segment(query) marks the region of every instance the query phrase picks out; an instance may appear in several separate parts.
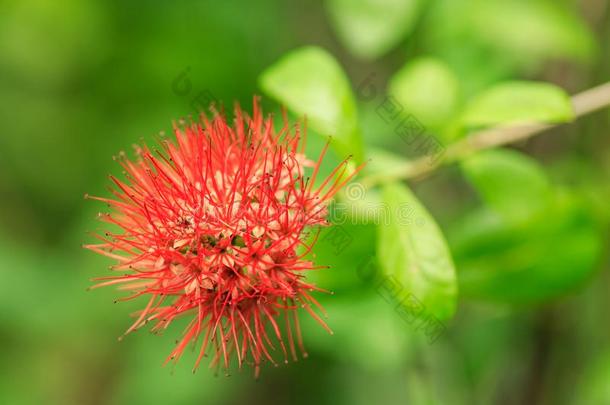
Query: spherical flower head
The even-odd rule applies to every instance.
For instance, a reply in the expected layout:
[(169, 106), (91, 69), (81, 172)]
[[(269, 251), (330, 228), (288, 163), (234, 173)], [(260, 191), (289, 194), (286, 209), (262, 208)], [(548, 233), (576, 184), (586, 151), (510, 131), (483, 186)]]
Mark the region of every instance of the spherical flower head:
[(297, 351), (306, 356), (302, 341), (297, 310), (302, 309), (330, 331), (317, 312), (324, 311), (310, 293), (319, 289), (305, 279), (305, 271), (318, 268), (307, 258), (313, 243), (306, 235), (313, 227), (329, 225), (326, 219), (328, 201), (356, 173), (347, 174), (347, 160), (337, 167), (318, 187), (314, 187), (326, 147), (315, 164), (304, 156), (302, 133), (299, 127), (289, 128), (285, 118), (282, 130), (275, 131), (272, 117), (264, 118), (255, 98), (252, 117), (236, 108), (232, 126), (221, 113), (189, 124), (174, 125), (175, 141), (160, 140), (160, 150), (152, 151), (145, 146), (136, 148), (137, 160), (131, 161), (122, 153), (118, 159), (125, 171), (125, 181), (112, 177), (114, 198), (90, 197), (108, 203), (113, 213), (100, 214), (101, 221), (118, 226), (119, 232), (95, 236), (102, 242), (84, 247), (118, 261), (111, 269), (120, 274), (98, 279), (103, 281), (94, 287), (117, 285), (131, 293), (126, 299), (147, 296), (146, 304), (126, 334), (151, 322), (153, 331), (162, 332), (179, 316), (188, 315), (191, 319), (181, 339), (167, 359), (177, 361), (190, 341), (199, 346), (195, 369), (204, 357), (210, 355), (210, 366), (228, 369), (233, 358), (239, 366), (252, 364), (257, 376), (262, 361), (277, 362), (271, 354), (278, 346), (286, 363), (290, 357), (297, 361)]

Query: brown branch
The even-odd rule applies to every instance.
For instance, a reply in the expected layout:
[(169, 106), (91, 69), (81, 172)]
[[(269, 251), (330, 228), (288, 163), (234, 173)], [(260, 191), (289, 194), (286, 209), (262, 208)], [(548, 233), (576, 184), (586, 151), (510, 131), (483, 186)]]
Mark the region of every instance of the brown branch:
[[(434, 162), (427, 155), (396, 167), (390, 171), (367, 176), (362, 179), (362, 183), (367, 186), (372, 186), (380, 183), (398, 180), (421, 178), (443, 165), (449, 164), (462, 159), (472, 153), (481, 150), (512, 143), (532, 137), (560, 124), (534, 124), (508, 127), (501, 127), (488, 129), (474, 133), (449, 146), (442, 157)], [(610, 82), (598, 86), (573, 96), (571, 100), (574, 109), (575, 119), (601, 109), (610, 105)]]

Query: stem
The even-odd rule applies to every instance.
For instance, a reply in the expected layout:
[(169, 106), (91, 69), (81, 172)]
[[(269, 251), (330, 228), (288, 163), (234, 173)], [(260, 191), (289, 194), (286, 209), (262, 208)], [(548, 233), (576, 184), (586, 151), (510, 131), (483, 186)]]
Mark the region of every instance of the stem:
[[(448, 146), (443, 156), (433, 163), (428, 156), (424, 156), (400, 165), (385, 173), (366, 176), (362, 180), (362, 185), (373, 186), (380, 183), (397, 180), (421, 178), (442, 166), (460, 160), (477, 151), (516, 142), (536, 135), (561, 124), (530, 124), (528, 125), (518, 125), (507, 127), (497, 127), (476, 132)], [(574, 109), (575, 119), (603, 108), (610, 105), (610, 82), (608, 82), (573, 96), (571, 100)]]
[(533, 334), (534, 345), (532, 348), (531, 360), (528, 373), (526, 373), (526, 380), (522, 382), (523, 390), (521, 403), (530, 404), (537, 404), (541, 403), (545, 393), (546, 384), (550, 366), (549, 361), (551, 354), (554, 330), (554, 315), (551, 308), (542, 311), (536, 315), (535, 323), (533, 326)]

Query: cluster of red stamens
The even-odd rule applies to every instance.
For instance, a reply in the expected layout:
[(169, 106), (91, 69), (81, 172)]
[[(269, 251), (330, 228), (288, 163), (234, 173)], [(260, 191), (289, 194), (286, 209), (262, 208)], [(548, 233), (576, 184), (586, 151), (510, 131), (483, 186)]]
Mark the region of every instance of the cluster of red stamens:
[(114, 199), (89, 197), (109, 204), (114, 212), (100, 215), (101, 221), (119, 226), (120, 232), (96, 236), (102, 242), (84, 247), (119, 261), (111, 269), (122, 274), (98, 279), (103, 281), (94, 287), (117, 285), (131, 293), (126, 299), (147, 296), (148, 302), (126, 334), (152, 321), (152, 331), (164, 331), (178, 316), (192, 314), (192, 319), (168, 359), (178, 360), (189, 342), (199, 343), (195, 370), (207, 352), (211, 352), (211, 366), (229, 368), (230, 360), (235, 357), (239, 365), (252, 364), (257, 375), (262, 361), (275, 362), (271, 352), (279, 345), (285, 361), (290, 357), (297, 359), (297, 345), (305, 358), (297, 311), (301, 307), (330, 331), (312, 307), (324, 311), (310, 293), (319, 289), (305, 280), (304, 271), (319, 268), (306, 258), (315, 240), (306, 243), (305, 233), (315, 225), (327, 225), (326, 208), (330, 198), (352, 177), (346, 173), (348, 162), (343, 162), (317, 187), (313, 189), (326, 148), (316, 163), (306, 159), (303, 153), (304, 144), (299, 128), (291, 129), (285, 124), (281, 130), (275, 131), (271, 117), (264, 119), (256, 100), (251, 118), (236, 107), (233, 126), (229, 125), (222, 114), (215, 114), (211, 120), (202, 115), (201, 122), (174, 126), (175, 142), (164, 140), (160, 142), (161, 150), (150, 151), (146, 146), (136, 148), (138, 159), (130, 162), (122, 153), (118, 160), (125, 170), (126, 182), (112, 177)]

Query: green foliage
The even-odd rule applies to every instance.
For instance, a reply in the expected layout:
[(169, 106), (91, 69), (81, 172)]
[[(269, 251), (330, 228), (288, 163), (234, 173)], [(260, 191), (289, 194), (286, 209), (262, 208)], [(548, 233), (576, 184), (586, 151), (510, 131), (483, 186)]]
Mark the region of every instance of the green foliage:
[(396, 153), (380, 148), (370, 148), (368, 151), (368, 155), (369, 159), (365, 168), (366, 173), (372, 175), (382, 175), (399, 167), (407, 167), (413, 164), (408, 159)]
[(422, 41), (427, 52), (441, 57), (457, 72), (464, 95), (470, 96), (499, 81), (540, 75), (551, 60), (567, 61), (591, 64), (598, 49), (593, 31), (574, 4), (551, 0), (439, 0), (431, 3), (422, 26), (424, 30)]
[(317, 325), (314, 319), (304, 319), (307, 342), (321, 352), (329, 354), (343, 361), (353, 362), (360, 367), (378, 372), (385, 369), (396, 370), (400, 368), (402, 359), (409, 357), (412, 353), (409, 336), (404, 333), (404, 326), (391, 307), (381, 297), (374, 295), (370, 291), (360, 292), (357, 300), (347, 299), (343, 293), (342, 298), (332, 297), (323, 301), (324, 306), (328, 316), (327, 320), (333, 332), (333, 339), (328, 338), (328, 333)]
[(247, 376), (243, 375), (233, 379), (223, 378), (214, 378), (213, 374), (204, 368), (196, 373), (192, 373), (188, 363), (194, 361), (194, 354), (189, 352), (183, 362), (177, 365), (169, 364), (165, 367), (161, 367), (162, 361), (160, 354), (168, 351), (171, 347), (171, 343), (165, 339), (155, 339), (147, 334), (130, 337), (130, 342), (123, 342), (131, 348), (128, 354), (126, 371), (109, 403), (115, 404), (136, 403), (154, 403), (171, 402), (177, 404), (191, 404), (195, 403), (222, 404), (227, 397), (231, 396), (231, 391), (238, 387), (246, 390), (247, 384), (251, 382)]
[(481, 151), (461, 163), (462, 171), (480, 194), (489, 208), (476, 211), (458, 226), (452, 236), (452, 248), (459, 271), (460, 291), (466, 296), (515, 303), (523, 303), (547, 300), (569, 292), (581, 285), (594, 271), (601, 253), (602, 237), (596, 217), (582, 199), (571, 194), (555, 190), (539, 164), (532, 159), (518, 152), (505, 149)]
[[(472, 1), (440, 0), (432, 6), (427, 24), (428, 33), (425, 38), (431, 48), (448, 52), (452, 46), (460, 46), (457, 50), (467, 57), (472, 57), (472, 50), (477, 49), (484, 50), (491, 58), (490, 62), (495, 63), (502, 53), (502, 59), (518, 69), (530, 70), (537, 67), (541, 61), (550, 58), (562, 58), (573, 59), (583, 62), (589, 61), (595, 53), (596, 45), (591, 28), (586, 25), (576, 9), (556, 1), (548, 0), (507, 0), (499, 1), (477, 0)], [(481, 70), (492, 69), (498, 67), (488, 65)], [(469, 39), (468, 44), (462, 41)]]
[(377, 248), (378, 260), (384, 274), (395, 276), (405, 289), (417, 297), (423, 304), (427, 310), (442, 320), (450, 318), (455, 311), (457, 292), (455, 271), (452, 259), (442, 233), (433, 219), (409, 189), (400, 184), (396, 183), (383, 186), (382, 197), (389, 214), (387, 223), (379, 223)]
[(348, 81), (342, 69), (333, 57), (327, 52), (320, 48), (314, 47), (306, 47), (291, 52), (267, 69), (260, 77), (260, 84), (264, 91), (299, 115), (305, 115), (312, 128), (324, 135), (329, 135), (333, 137), (332, 145), (340, 156), (353, 155), (357, 162), (362, 162), (364, 154), (354, 98)]
[(345, 45), (353, 54), (362, 58), (371, 59), (381, 56), (399, 43), (407, 34), (411, 32), (417, 20), (422, 4), (422, 0), (328, 0), (326, 3), (329, 14), (339, 37)]
[(610, 403), (610, 384), (607, 383), (610, 381), (610, 350), (606, 349), (599, 356), (595, 356), (591, 361), (587, 368), (580, 378), (581, 386), (573, 393), (572, 403), (575, 404), (585, 403), (590, 404), (603, 404)]
[(577, 16), (558, 1), (546, 0), (511, 0), (494, 2), (490, 1), (479, 0), (472, 3), (471, 23), (476, 34), (490, 45), (510, 53), (518, 53), (522, 59), (550, 57), (570, 57), (580, 60), (586, 60), (592, 57), (594, 46), (594, 40), (590, 29)]
[(508, 224), (486, 211), (477, 211), (467, 218), (451, 233), (450, 242), (458, 271), (460, 291), (466, 297), (519, 304), (524, 304), (552, 299), (572, 291), (591, 277), (599, 261), (603, 240), (598, 223), (586, 205), (576, 197), (567, 195), (557, 199), (545, 212), (526, 224)]
[(546, 83), (512, 81), (498, 84), (476, 96), (465, 109), (462, 118), (463, 124), (470, 127), (479, 127), (509, 124), (547, 123), (567, 122), (571, 120), (574, 115), (569, 96), (561, 89), (553, 85)]
[(389, 85), (389, 93), (396, 97), (397, 101), (404, 107), (407, 112), (412, 114), (426, 126), (438, 128), (452, 118), (456, 111), (459, 103), (459, 81), (449, 66), (440, 60), (432, 58), (421, 58), (410, 61), (393, 76)]
[[(421, 140), (435, 137), (450, 147), (450, 142), (479, 129), (530, 123), (563, 123), (575, 120), (568, 95), (609, 80), (610, 18), (603, 1), (509, 0), (329, 0), (297, 5), (280, 0), (204, 2), (155, 2), (144, 7), (133, 2), (18, 0), (3, 3), (0, 21), (0, 266), (1, 357), (0, 403), (20, 404), (229, 403), (353, 404), (504, 403), (508, 392), (515, 403), (610, 404), (607, 309), (610, 305), (607, 241), (610, 218), (610, 143), (607, 111), (562, 126), (517, 147), (525, 153), (507, 149), (478, 151), (429, 177), (412, 179), (413, 194), (402, 181), (380, 186), (361, 180), (413, 167), (413, 158), (427, 154), (396, 131), (406, 112), (423, 124)], [(310, 260), (329, 269), (308, 272), (307, 279), (332, 293), (311, 292), (327, 310), (331, 336), (306, 314), (300, 318), (309, 359), (279, 367), (263, 366), (260, 382), (254, 382), (249, 367), (227, 379), (203, 367), (191, 374), (195, 353), (188, 350), (179, 365), (160, 366), (188, 319), (167, 329), (163, 336), (150, 336), (145, 328), (117, 343), (143, 302), (111, 303), (125, 293), (111, 288), (87, 292), (91, 277), (104, 276), (111, 261), (81, 250), (80, 243), (92, 241), (86, 232), (100, 229), (94, 215), (107, 207), (81, 198), (84, 193), (108, 196), (106, 173), (121, 174), (110, 157), (142, 138), (152, 147), (160, 130), (171, 133), (171, 121), (206, 109), (205, 92), (229, 115), (235, 100), (249, 111), (253, 94), (261, 91), (278, 103), (263, 99), (265, 110), (281, 118), (281, 105), (309, 126), (306, 155), (315, 161), (330, 136), (331, 146), (320, 171), (326, 175), (349, 154), (367, 165), (354, 180), (368, 187), (362, 198), (350, 199), (346, 192), (329, 208), (336, 225), (321, 230)], [(428, 345), (417, 326), (397, 314), (397, 302), (380, 298), (379, 282), (392, 276), (434, 315), (446, 321), (446, 336)], [(394, 96), (404, 114), (382, 111), (387, 95)], [(372, 259), (378, 279), (363, 277), (362, 264)], [(373, 76), (372, 92), (362, 91), (362, 81)]]
[(317, 236), (319, 243), (316, 243), (310, 256), (313, 261), (330, 267), (330, 271), (312, 271), (309, 277), (319, 285), (336, 293), (350, 293), (354, 290), (361, 290), (364, 282), (357, 270), (364, 258), (373, 256), (375, 252), (375, 227), (371, 224), (351, 224), (354, 220), (344, 212), (339, 215), (345, 223), (322, 229), (312, 234), (311, 240)]
[(478, 191), (485, 202), (498, 214), (508, 222), (520, 222), (528, 219), (538, 214), (547, 208), (552, 198), (552, 192), (550, 182), (540, 165), (534, 160), (518, 152), (506, 149), (498, 149), (478, 152), (461, 163), (462, 170), (468, 179)]
[[(89, 64), (99, 63), (106, 52), (110, 42), (104, 36), (105, 16), (101, 6), (95, 2), (83, 2), (72, 0), (65, 1), (61, 9), (37, 0), (26, 0), (4, 5), (6, 17), (0, 29), (0, 48), (3, 52), (4, 68), (23, 78), (33, 81), (45, 87), (55, 88), (70, 80), (70, 75), (76, 73), (83, 61)], [(26, 27), (20, 22), (26, 18), (30, 24)], [(98, 45), (94, 49), (88, 45), (93, 41)], [(37, 48), (36, 52), (30, 51)]]

